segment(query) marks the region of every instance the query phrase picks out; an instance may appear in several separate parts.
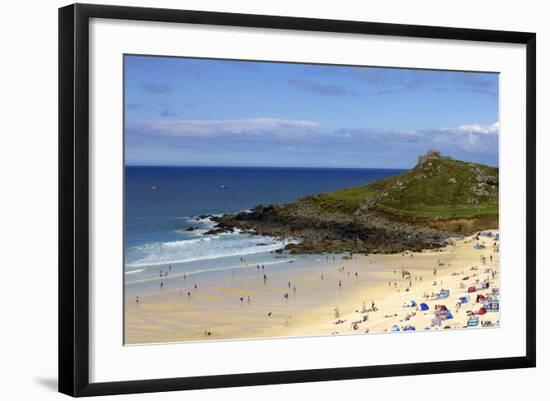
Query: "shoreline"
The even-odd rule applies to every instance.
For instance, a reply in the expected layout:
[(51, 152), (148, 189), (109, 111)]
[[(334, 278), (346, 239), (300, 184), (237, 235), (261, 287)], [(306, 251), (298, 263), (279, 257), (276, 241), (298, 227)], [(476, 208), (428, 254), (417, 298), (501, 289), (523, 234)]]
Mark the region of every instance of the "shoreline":
[[(307, 256), (298, 261), (260, 268), (256, 266), (243, 267), (237, 274), (226, 271), (213, 274), (213, 280), (174, 279), (173, 285), (140, 297), (137, 303), (132, 296), (125, 297), (125, 344), (133, 344), (263, 338), (321, 335), (390, 332), (395, 325), (401, 330), (414, 325), (415, 330), (453, 328), (461, 328), (468, 324), (467, 309), (478, 311), (483, 305), (474, 299), (479, 292), (485, 295), (499, 287), (499, 255), (492, 246), (499, 243), (485, 236), (474, 242), (469, 235), (442, 249), (396, 254), (355, 255), (350, 259), (328, 255)], [(450, 296), (438, 303), (444, 303), (454, 318), (440, 322), (442, 326), (433, 326), (435, 300), (427, 300), (422, 296), (438, 292), (442, 289), (450, 289)], [(489, 288), (470, 294), (470, 303), (457, 309), (456, 300), (461, 296), (467, 296), (467, 288), (488, 278)], [(490, 312), (479, 317), (478, 328), (484, 320), (498, 326), (498, 313)], [(420, 303), (427, 303), (429, 311), (418, 311)], [(401, 268), (410, 272), (410, 280), (402, 276)], [(472, 246), (478, 242), (487, 248), (479, 250)], [(417, 307), (403, 307), (414, 300)], [(374, 303), (376, 310), (367, 312)], [(486, 256), (485, 265), (481, 261), (481, 256)]]

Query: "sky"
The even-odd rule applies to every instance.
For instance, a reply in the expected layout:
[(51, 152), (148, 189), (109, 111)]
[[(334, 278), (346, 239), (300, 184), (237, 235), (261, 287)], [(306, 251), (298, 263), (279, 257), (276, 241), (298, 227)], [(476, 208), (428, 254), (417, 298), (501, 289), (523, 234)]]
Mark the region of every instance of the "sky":
[(498, 104), (498, 74), (370, 67), (239, 61), (126, 55), (124, 60), (125, 100), (125, 159), (127, 165), (236, 166), (377, 168), (412, 168), (420, 155), (433, 148), (458, 159), (498, 166), (499, 109)]

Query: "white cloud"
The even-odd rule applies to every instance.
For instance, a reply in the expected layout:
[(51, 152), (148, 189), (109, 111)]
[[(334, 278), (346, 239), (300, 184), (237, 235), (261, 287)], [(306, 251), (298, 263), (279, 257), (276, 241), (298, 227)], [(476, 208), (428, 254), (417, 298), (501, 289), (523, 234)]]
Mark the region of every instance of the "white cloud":
[(169, 120), (148, 122), (144, 125), (150, 130), (165, 135), (184, 137), (214, 137), (231, 135), (248, 136), (260, 136), (283, 137), (301, 135), (307, 135), (315, 132), (321, 126), (317, 122), (302, 120), (293, 120), (273, 118), (260, 118), (239, 119), (227, 120)]
[(457, 127), (451, 128), (443, 128), (442, 131), (448, 131), (458, 133), (465, 133), (472, 134), (470, 133), (479, 134), (499, 134), (499, 122), (495, 122), (494, 124), (488, 125), (471, 124), (467, 125), (461, 125)]

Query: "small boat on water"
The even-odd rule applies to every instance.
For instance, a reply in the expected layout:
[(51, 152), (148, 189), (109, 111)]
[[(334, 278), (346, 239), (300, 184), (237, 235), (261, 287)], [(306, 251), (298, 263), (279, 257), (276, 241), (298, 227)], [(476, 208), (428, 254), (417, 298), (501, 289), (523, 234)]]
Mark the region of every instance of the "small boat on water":
[(222, 185), (221, 184), (220, 189), (228, 189), (228, 186), (224, 185)]
[(155, 191), (159, 191), (160, 190), (160, 186), (156, 185), (153, 185), (151, 188), (151, 190)]

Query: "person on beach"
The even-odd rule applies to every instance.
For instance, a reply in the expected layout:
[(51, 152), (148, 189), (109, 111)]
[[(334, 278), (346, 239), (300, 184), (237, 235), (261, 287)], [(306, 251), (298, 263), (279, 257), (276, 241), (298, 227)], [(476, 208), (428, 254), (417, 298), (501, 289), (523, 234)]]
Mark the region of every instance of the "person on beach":
[(263, 278), (263, 282), (265, 286), (267, 279), (267, 277), (264, 273)]
[(289, 296), (288, 292), (286, 292), (283, 296), (284, 298), (288, 300)]
[(247, 302), (250, 303), (251, 303), (251, 299), (249, 295), (247, 297)]
[(191, 292), (189, 291), (187, 293), (189, 299), (191, 296)]
[(135, 302), (138, 303), (140, 302), (139, 297), (140, 296), (136, 296)]
[(242, 305), (242, 303), (244, 299), (244, 298), (242, 295), (239, 299), (241, 303)]
[(288, 288), (291, 288), (291, 283), (292, 282), (288, 281)]
[(321, 274), (321, 280), (324, 280), (324, 276), (325, 275)]
[(161, 280), (160, 285), (160, 289), (163, 289), (164, 284), (163, 283)]
[(187, 277), (186, 274), (183, 274), (183, 279), (185, 282)]
[(194, 288), (197, 289), (198, 288), (197, 284), (194, 284)]
[(296, 294), (296, 290), (297, 290), (295, 285), (293, 286), (293, 290), (294, 296)]
[(338, 284), (341, 289), (342, 286), (342, 282), (340, 279)]

